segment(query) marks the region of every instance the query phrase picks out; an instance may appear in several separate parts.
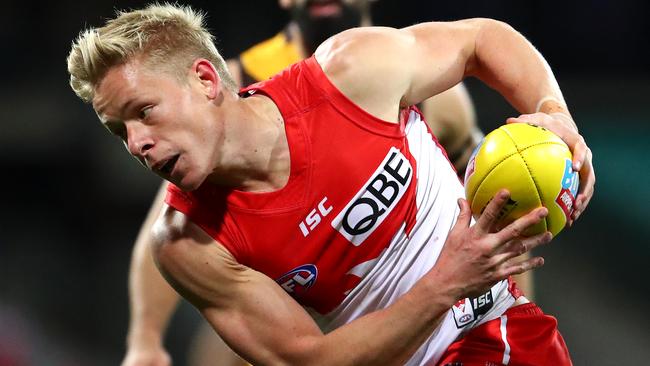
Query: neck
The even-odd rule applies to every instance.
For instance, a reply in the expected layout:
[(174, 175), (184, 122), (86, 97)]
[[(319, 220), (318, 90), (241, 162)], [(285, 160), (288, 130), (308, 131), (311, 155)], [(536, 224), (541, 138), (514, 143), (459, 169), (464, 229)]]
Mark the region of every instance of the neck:
[(260, 95), (255, 95), (245, 98), (238, 97), (231, 101), (232, 107), (225, 109), (231, 112), (225, 118), (222, 144), (215, 168), (207, 179), (212, 183), (245, 191), (255, 191), (259, 192), (276, 190), (284, 186), (288, 180), (290, 171), (290, 156), (284, 126), (284, 121), (277, 107), (270, 98)]

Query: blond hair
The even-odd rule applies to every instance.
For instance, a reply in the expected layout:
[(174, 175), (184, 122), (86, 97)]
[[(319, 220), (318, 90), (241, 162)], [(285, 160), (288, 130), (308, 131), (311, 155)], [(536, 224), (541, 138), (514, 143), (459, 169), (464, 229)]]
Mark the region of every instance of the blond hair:
[(214, 45), (214, 37), (204, 28), (204, 14), (195, 11), (188, 6), (182, 6), (155, 3), (143, 9), (125, 12), (119, 11), (114, 19), (108, 20), (102, 28), (91, 28), (83, 31), (73, 43), (67, 61), (71, 87), (78, 96), (86, 102), (92, 102), (96, 85), (110, 68), (139, 57), (147, 65), (176, 76), (180, 81), (184, 81), (188, 69), (197, 58), (205, 58), (212, 62), (225, 86), (232, 91), (236, 90), (235, 84), (227, 69), (226, 64)]

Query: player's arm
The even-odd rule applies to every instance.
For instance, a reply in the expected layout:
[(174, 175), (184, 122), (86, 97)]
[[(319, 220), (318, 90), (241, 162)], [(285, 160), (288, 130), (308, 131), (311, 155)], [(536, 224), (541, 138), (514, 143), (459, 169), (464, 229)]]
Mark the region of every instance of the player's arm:
[(481, 140), (483, 135), (477, 124), (474, 106), (467, 90), (462, 82), (453, 87), (420, 103), (421, 110), (427, 123), (438, 140), (444, 147), (450, 160), (461, 178), (473, 150)]
[[(505, 23), (487, 19), (474, 19), (462, 22), (450, 23), (446, 30), (440, 30), (440, 23), (428, 23), (407, 28), (402, 31), (412, 34), (415, 39), (412, 50), (423, 57), (430, 56), (435, 60), (440, 60), (442, 56), (442, 66), (449, 65), (450, 71), (462, 71), (462, 77), (475, 76), (503, 95), (513, 107), (525, 115), (509, 122), (531, 122), (548, 128), (560, 136), (570, 147), (574, 156), (573, 163), (575, 170), (580, 171), (581, 186), (573, 218), (577, 218), (587, 205), (593, 193), (595, 178), (591, 161), (591, 153), (576, 126), (569, 112), (558, 84), (548, 64), (541, 54), (519, 33)], [(406, 99), (413, 97), (418, 99), (432, 92), (426, 81), (428, 77), (437, 77), (436, 67), (422, 65), (420, 60), (412, 63), (412, 80), (408, 91), (405, 95)], [(440, 50), (437, 45), (441, 38), (461, 39), (462, 46), (452, 46), (450, 51), (445, 44)], [(449, 60), (449, 54), (456, 55), (461, 67), (455, 66), (453, 60)], [(530, 115), (541, 111), (544, 114)], [(448, 56), (440, 55), (441, 50)]]
[[(474, 106), (466, 87), (462, 82), (455, 86), (420, 103), (421, 110), (432, 131), (447, 152), (449, 158), (462, 180), (469, 159), (474, 149), (484, 137), (477, 124)], [(533, 272), (526, 272), (514, 277), (515, 282), (529, 300), (534, 300)], [(512, 260), (519, 261), (531, 258), (529, 252)]]
[(548, 64), (539, 52), (520, 34), (505, 23), (489, 19), (471, 19), (455, 22), (433, 22), (420, 24), (399, 30), (379, 27), (361, 28), (344, 32), (324, 43), (316, 52), (316, 57), (330, 79), (340, 90), (363, 108), (381, 118), (395, 120), (398, 112), (396, 105), (406, 106), (418, 103), (455, 85), (468, 76), (477, 77), (504, 96), (511, 105), (524, 115), (508, 122), (533, 122), (549, 129), (559, 135), (570, 147), (574, 156), (573, 163), (574, 169), (580, 171), (581, 185), (573, 217), (577, 218), (587, 205), (592, 195), (595, 180), (590, 152), (571, 117), (557, 82)]
[[(152, 225), (160, 215), (167, 189), (167, 182), (163, 181), (153, 201), (146, 218), (141, 227), (133, 249), (129, 274), (130, 319), (127, 340), (127, 353), (122, 366), (152, 365), (167, 365), (171, 364), (170, 358), (163, 346), (163, 337), (169, 320), (178, 304), (180, 297), (172, 287), (164, 279), (155, 265), (151, 253), (152, 240), (151, 233)], [(236, 84), (241, 85), (241, 67), (237, 59), (230, 59), (225, 62)]]
[(471, 213), (466, 200), (459, 201), (461, 208), (457, 222), (450, 234), (436, 266), (390, 307), (366, 315), (327, 334), (323, 334), (305, 310), (271, 279), (261, 273), (238, 263), (228, 251), (188, 220), (185, 215), (168, 207), (154, 228), (158, 242), (154, 250), (154, 256), (163, 275), (184, 297), (194, 304), (231, 348), (255, 365), (402, 365), (431, 334), (439, 320), (458, 299), (483, 293), (497, 281), (515, 273), (523, 272), (543, 264), (540, 258), (517, 264), (509, 264), (507, 260), (551, 239), (548, 233), (529, 238), (520, 238), (519, 234), (528, 227), (540, 221), (546, 214), (546, 209), (540, 208), (497, 233), (489, 233), (508, 195), (501, 194), (490, 203), (475, 225), (469, 227)]
[(129, 277), (130, 320), (127, 338), (127, 353), (122, 365), (127, 366), (147, 365), (162, 366), (171, 365), (171, 360), (163, 346), (163, 335), (169, 319), (179, 301), (180, 297), (176, 292), (164, 279), (154, 263), (151, 250), (152, 244), (151, 229), (161, 210), (164, 200), (167, 184), (163, 183), (160, 188), (139, 233), (133, 249)]

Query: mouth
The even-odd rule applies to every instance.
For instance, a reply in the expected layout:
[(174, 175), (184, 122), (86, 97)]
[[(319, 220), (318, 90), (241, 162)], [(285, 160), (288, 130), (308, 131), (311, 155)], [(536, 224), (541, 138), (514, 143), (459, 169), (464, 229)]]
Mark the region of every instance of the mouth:
[(170, 176), (173, 171), (176, 164), (180, 156), (180, 154), (176, 154), (169, 159), (159, 168), (156, 169), (167, 176)]
[(309, 14), (314, 17), (327, 17), (339, 15), (341, 11), (341, 6), (338, 0), (326, 0), (324, 1), (312, 1), (308, 3)]

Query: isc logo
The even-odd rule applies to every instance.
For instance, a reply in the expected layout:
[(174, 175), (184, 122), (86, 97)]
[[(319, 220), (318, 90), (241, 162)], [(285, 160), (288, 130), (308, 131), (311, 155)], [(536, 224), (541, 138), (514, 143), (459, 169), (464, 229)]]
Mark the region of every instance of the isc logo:
[(406, 157), (396, 147), (391, 147), (386, 156), (375, 172), (363, 187), (338, 215), (334, 218), (331, 225), (352, 243), (356, 246), (361, 245), (366, 238), (370, 236), (397, 204), (406, 191), (412, 177), (412, 166)]
[(491, 288), (488, 292), (475, 298), (468, 298), (460, 300), (452, 307), (452, 311), (457, 328), (461, 328), (474, 321), (481, 316), (486, 314), (493, 307), (494, 303)]
[(293, 296), (300, 296), (316, 282), (318, 272), (316, 266), (312, 264), (305, 264), (294, 269), (281, 276), (276, 281), (286, 292)]
[(324, 197), (320, 202), (316, 208), (312, 209), (305, 219), (305, 220), (300, 222), (299, 227), (303, 235), (303, 236), (307, 237), (311, 231), (313, 231), (317, 225), (321, 222), (321, 217), (326, 217), (333, 209), (332, 205), (326, 208), (327, 197)]

